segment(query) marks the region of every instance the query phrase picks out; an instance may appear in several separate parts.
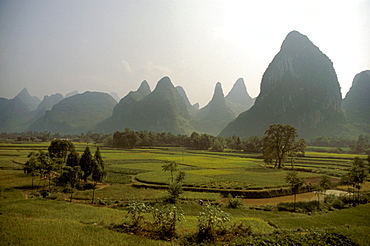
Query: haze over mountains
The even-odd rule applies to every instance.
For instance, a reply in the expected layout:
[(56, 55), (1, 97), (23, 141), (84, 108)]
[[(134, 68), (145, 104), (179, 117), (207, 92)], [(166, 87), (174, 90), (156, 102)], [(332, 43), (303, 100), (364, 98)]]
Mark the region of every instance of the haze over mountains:
[(65, 134), (91, 131), (105, 133), (110, 133), (127, 128), (134, 130), (145, 130), (159, 132), (171, 132), (175, 134), (190, 134), (194, 131), (216, 135), (227, 136), (236, 135), (241, 137), (262, 136), (267, 128), (272, 124), (288, 124), (296, 128), (300, 137), (309, 138), (320, 136), (337, 136), (352, 137), (370, 133), (370, 100), (368, 96), (370, 91), (370, 71), (363, 71), (355, 76), (351, 89), (342, 101), (339, 82), (331, 60), (305, 36), (296, 31), (291, 31), (283, 42), (280, 50), (268, 66), (262, 78), (260, 94), (254, 101), (249, 95), (243, 79), (239, 78), (225, 97), (220, 81), (216, 83), (213, 96), (205, 107), (199, 109), (199, 104), (191, 104), (184, 89), (180, 86), (175, 87), (169, 77), (163, 77), (152, 92), (147, 82), (143, 81), (137, 91), (131, 91), (117, 103), (118, 99), (115, 93), (87, 92), (80, 94), (76, 91), (66, 95), (56, 94), (44, 97), (43, 101), (29, 95), (27, 89), (22, 90), (14, 99), (0, 98), (0, 131), (5, 132), (28, 131), (28, 130), (57, 132)]

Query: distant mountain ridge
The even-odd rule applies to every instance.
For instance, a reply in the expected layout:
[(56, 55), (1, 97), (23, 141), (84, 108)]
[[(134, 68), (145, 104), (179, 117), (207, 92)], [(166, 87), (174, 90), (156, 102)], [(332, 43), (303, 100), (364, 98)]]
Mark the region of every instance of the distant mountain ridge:
[(52, 109), (46, 112), (44, 116), (35, 121), (28, 129), (29, 130), (44, 132), (43, 131), (57, 132), (65, 134), (72, 133), (78, 133), (85, 132), (91, 129), (99, 122), (108, 117), (111, 113), (116, 102), (109, 94), (98, 92), (87, 92), (68, 97), (64, 99), (52, 107)]
[(216, 83), (213, 95), (208, 104), (200, 109), (198, 102), (192, 105), (183, 87), (179, 86), (175, 87), (169, 77), (163, 77), (152, 92), (147, 81), (143, 81), (138, 89), (130, 92), (117, 102), (118, 97), (116, 93), (87, 92), (80, 94), (75, 90), (64, 97), (58, 93), (44, 97), (43, 101), (30, 95), (25, 87), (14, 99), (0, 98), (0, 132), (11, 132), (32, 130), (58, 132), (62, 134), (77, 134), (91, 130), (95, 132), (110, 133), (127, 128), (134, 130), (144, 130), (158, 132), (170, 132), (174, 134), (190, 134), (194, 131), (215, 135), (226, 136), (236, 135), (240, 137), (262, 136), (271, 124), (288, 124), (296, 128), (300, 137), (309, 138), (320, 136), (336, 136), (352, 138), (361, 134), (370, 134), (370, 70), (363, 71), (355, 76), (352, 85), (345, 98), (342, 100), (339, 83), (331, 60), (303, 34), (292, 30), (283, 41), (280, 50), (272, 60), (263, 74), (260, 93), (256, 99), (252, 99), (248, 94), (244, 79), (240, 78), (236, 81), (229, 93), (225, 96), (220, 82)]
[(148, 84), (145, 80), (136, 92), (131, 92), (125, 97), (120, 102), (115, 108), (111, 117), (110, 117), (97, 126), (96, 131), (111, 132), (117, 130), (124, 130), (125, 128), (129, 128), (133, 130), (145, 130), (159, 132), (171, 132), (175, 134), (190, 134), (193, 129), (190, 123), (190, 118), (185, 101), (168, 77), (163, 77), (157, 84), (156, 88), (151, 92)]

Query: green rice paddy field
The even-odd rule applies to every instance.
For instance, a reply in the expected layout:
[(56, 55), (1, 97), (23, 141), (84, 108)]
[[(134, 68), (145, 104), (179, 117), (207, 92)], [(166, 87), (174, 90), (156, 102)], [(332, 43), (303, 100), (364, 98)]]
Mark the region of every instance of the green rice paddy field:
[[(109, 230), (107, 226), (113, 223), (120, 223), (126, 219), (126, 212), (123, 207), (119, 209), (108, 208), (123, 201), (152, 200), (163, 198), (167, 192), (162, 189), (136, 188), (130, 185), (136, 179), (143, 183), (167, 184), (170, 174), (162, 171), (162, 165), (167, 161), (176, 161), (179, 170), (186, 171), (185, 186), (221, 188), (250, 189), (260, 189), (286, 186), (285, 177), (287, 170), (278, 170), (266, 168), (261, 156), (239, 153), (195, 151), (178, 148), (160, 148), (125, 150), (106, 148), (100, 148), (106, 165), (107, 178), (95, 193), (97, 200), (102, 201), (108, 206), (92, 206), (88, 204), (91, 198), (91, 190), (75, 192), (73, 203), (66, 202), (68, 195), (60, 192), (51, 195), (51, 199), (33, 198), (31, 187), (32, 178), (23, 173), (23, 164), (28, 160), (27, 155), (32, 151), (47, 150), (49, 143), (39, 144), (0, 144), (0, 245), (177, 245), (177, 242), (168, 242), (153, 240)], [(328, 213), (312, 215), (285, 212), (256, 210), (248, 207), (240, 209), (223, 209), (232, 215), (232, 223), (243, 222), (251, 227), (254, 234), (268, 234), (277, 229), (295, 230), (300, 229), (330, 230), (346, 236), (359, 245), (370, 245), (370, 203), (353, 208), (340, 210)], [(294, 167), (301, 170), (298, 175), (310, 181), (318, 180), (326, 171), (335, 179), (349, 168), (351, 162), (356, 155), (307, 152), (305, 157), (298, 157), (293, 160)], [(189, 200), (181, 205), (185, 213), (185, 220), (180, 223), (177, 230), (179, 234), (195, 232), (197, 223), (196, 215), (201, 211), (201, 207), (194, 201), (201, 199), (208, 201), (220, 202), (221, 196), (217, 193), (186, 191), (181, 198)], [(87, 143), (74, 143), (81, 155)], [(91, 152), (95, 152), (95, 146), (90, 143)], [(286, 167), (291, 167), (291, 160), (287, 160)]]

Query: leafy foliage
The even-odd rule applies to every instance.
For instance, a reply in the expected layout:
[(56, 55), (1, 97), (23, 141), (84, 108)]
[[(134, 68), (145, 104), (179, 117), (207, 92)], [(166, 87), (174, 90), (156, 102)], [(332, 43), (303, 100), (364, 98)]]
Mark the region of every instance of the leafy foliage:
[(92, 173), (94, 162), (93, 164), (93, 159), (89, 146), (87, 146), (84, 151), (80, 159), (79, 166), (80, 166), (82, 171), (84, 172), (83, 177), (84, 180), (87, 181), (87, 179)]
[(297, 143), (296, 140), (297, 134), (295, 128), (288, 125), (284, 126), (279, 124), (274, 124), (276, 125), (271, 125), (269, 129), (265, 133), (266, 136), (263, 139), (263, 151), (264, 161), (270, 165), (273, 161), (275, 162), (274, 167), (277, 168), (282, 168), (284, 164), (285, 159), (289, 156), (293, 157), (300, 153), (304, 154), (305, 145), (305, 141), (301, 138)]
[(198, 239), (200, 242), (205, 241), (213, 241), (217, 238), (217, 234), (218, 234), (223, 230), (225, 229), (225, 222), (231, 221), (230, 220), (230, 214), (227, 213), (223, 211), (219, 208), (219, 207), (208, 204), (202, 207), (202, 211), (198, 215)]
[(166, 164), (162, 166), (162, 170), (165, 171), (170, 171), (171, 175), (171, 178), (169, 182), (169, 189), (168, 187), (169, 199), (168, 199), (172, 204), (176, 203), (179, 197), (183, 192), (182, 187), (182, 183), (185, 178), (186, 173), (182, 171), (180, 171), (176, 177), (175, 179), (174, 176), (174, 172), (177, 171), (177, 163), (176, 163), (172, 161), (166, 161)]
[(298, 177), (298, 175), (297, 171), (291, 171), (293, 172), (289, 172), (286, 177), (286, 182), (289, 184), (294, 195), (294, 212), (295, 210), (296, 198), (296, 194), (298, 193), (300, 189), (303, 185), (304, 184), (304, 180), (303, 179)]

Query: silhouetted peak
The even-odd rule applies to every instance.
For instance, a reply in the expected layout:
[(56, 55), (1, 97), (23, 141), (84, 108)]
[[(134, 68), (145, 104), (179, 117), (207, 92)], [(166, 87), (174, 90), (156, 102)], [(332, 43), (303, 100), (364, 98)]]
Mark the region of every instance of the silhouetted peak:
[(40, 103), (41, 101), (38, 97), (34, 96), (31, 96), (28, 92), (27, 88), (23, 88), (21, 92), (17, 94), (17, 95), (14, 99), (20, 100), (21, 101), (26, 104), (31, 111), (35, 110)]
[(137, 91), (143, 92), (149, 94), (151, 91), (150, 87), (147, 81), (145, 79), (141, 84)]
[(174, 87), (174, 86), (171, 81), (169, 77), (165, 76), (167, 77), (164, 77), (160, 80), (158, 82), (156, 86), (155, 90), (162, 89), (164, 89)]
[(224, 95), (221, 83), (219, 82), (217, 82), (215, 88), (212, 100), (216, 99), (217, 98), (224, 98)]
[(296, 52), (297, 50), (301, 50), (304, 47), (308, 45), (310, 46), (314, 46), (315, 47), (313, 43), (309, 40), (307, 36), (304, 35), (297, 31), (291, 31), (286, 37), (283, 42), (281, 46), (281, 50), (283, 51), (284, 50)]
[(363, 71), (356, 75), (353, 81), (352, 86), (354, 86), (358, 84), (359, 83), (369, 83), (370, 79), (370, 70), (366, 70), (364, 71)]
[(239, 78), (235, 83), (230, 91), (226, 97), (227, 99), (236, 97), (235, 99), (241, 95), (247, 94), (249, 98), (249, 95), (248, 95), (244, 80), (243, 78)]
[(23, 88), (21, 92), (18, 93), (16, 97), (19, 97), (17, 98), (22, 97), (31, 97), (31, 96), (28, 91), (27, 88)]

